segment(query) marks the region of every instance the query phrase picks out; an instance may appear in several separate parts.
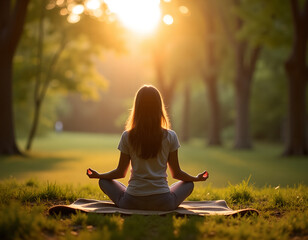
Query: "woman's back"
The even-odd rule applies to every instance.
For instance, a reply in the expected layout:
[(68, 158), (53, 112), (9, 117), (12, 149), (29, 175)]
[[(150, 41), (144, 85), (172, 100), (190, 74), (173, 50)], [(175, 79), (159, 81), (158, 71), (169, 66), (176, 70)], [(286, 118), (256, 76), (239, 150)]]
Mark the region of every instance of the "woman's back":
[(129, 194), (137, 196), (144, 196), (154, 194), (158, 194), (162, 193), (169, 192), (166, 169), (167, 171), (167, 164), (169, 153), (175, 151), (180, 147), (178, 139), (175, 132), (171, 130), (165, 130), (164, 133), (164, 138), (163, 136), (161, 147), (156, 157), (153, 157), (148, 159), (144, 159), (140, 158), (129, 142), (129, 132), (125, 131), (122, 135), (118, 148), (122, 152), (126, 154), (130, 155), (132, 168), (131, 175), (127, 191)]

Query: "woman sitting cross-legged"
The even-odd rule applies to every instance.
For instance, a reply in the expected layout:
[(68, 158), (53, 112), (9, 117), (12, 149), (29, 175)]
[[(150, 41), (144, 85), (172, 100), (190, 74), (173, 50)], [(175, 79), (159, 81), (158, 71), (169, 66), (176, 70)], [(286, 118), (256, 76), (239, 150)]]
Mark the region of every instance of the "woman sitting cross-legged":
[[(91, 168), (87, 169), (87, 175), (91, 178), (98, 178), (100, 188), (119, 208), (149, 210), (174, 210), (192, 193), (194, 186), (193, 182), (200, 181), (205, 181), (208, 177), (208, 173), (205, 171), (194, 177), (181, 170), (178, 159), (178, 149), (180, 146), (176, 133), (170, 129), (169, 119), (168, 119), (162, 98), (158, 90), (154, 87), (150, 85), (146, 85), (139, 89), (135, 97), (133, 108), (130, 116), (127, 122), (126, 131), (123, 132), (118, 148), (121, 152), (117, 168), (109, 172), (101, 174)], [(130, 163), (131, 165), (131, 174), (128, 187), (113, 179), (125, 178)], [(181, 180), (169, 187), (167, 180), (167, 165), (168, 165), (173, 178)]]

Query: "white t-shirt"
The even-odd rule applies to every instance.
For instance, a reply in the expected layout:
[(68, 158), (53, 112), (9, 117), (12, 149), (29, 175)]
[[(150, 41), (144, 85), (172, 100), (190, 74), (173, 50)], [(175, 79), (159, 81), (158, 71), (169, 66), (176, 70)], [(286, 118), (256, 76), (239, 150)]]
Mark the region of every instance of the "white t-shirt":
[(147, 196), (149, 195), (165, 193), (170, 191), (167, 180), (167, 164), (169, 153), (177, 150), (180, 146), (179, 141), (175, 132), (171, 130), (167, 130), (167, 134), (163, 137), (161, 149), (158, 153), (156, 157), (147, 159), (143, 159), (138, 157), (135, 152), (129, 144), (128, 133), (127, 131), (124, 131), (119, 142), (118, 149), (123, 153), (130, 155), (132, 168), (129, 183), (126, 192), (131, 195), (138, 196)]

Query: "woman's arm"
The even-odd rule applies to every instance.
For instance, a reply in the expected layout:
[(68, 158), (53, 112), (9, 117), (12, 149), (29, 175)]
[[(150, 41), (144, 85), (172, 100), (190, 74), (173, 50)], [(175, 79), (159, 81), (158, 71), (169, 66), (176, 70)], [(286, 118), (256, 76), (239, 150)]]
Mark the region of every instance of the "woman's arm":
[(121, 152), (119, 162), (117, 168), (109, 172), (101, 174), (94, 170), (90, 168), (87, 170), (87, 174), (89, 177), (90, 178), (109, 179), (114, 179), (123, 178), (127, 175), (126, 174), (129, 167), (130, 161), (130, 155), (126, 154), (125, 154)]
[(197, 175), (196, 177), (192, 176), (181, 170), (178, 159), (178, 152), (176, 149), (176, 151), (169, 153), (168, 161), (169, 167), (171, 173), (173, 178), (184, 181), (204, 181), (208, 178), (208, 174), (206, 175), (205, 176), (206, 171), (203, 172)]

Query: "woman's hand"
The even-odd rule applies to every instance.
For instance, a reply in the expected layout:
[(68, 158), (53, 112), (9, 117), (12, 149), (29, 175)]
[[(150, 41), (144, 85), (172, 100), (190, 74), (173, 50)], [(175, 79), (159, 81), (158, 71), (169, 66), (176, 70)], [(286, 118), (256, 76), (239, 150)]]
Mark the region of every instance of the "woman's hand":
[(100, 174), (96, 171), (90, 168), (88, 168), (86, 174), (87, 174), (89, 178), (99, 178)]
[(208, 180), (206, 179), (210, 176), (209, 175), (207, 171), (205, 171), (203, 172), (199, 174), (198, 174), (196, 178), (197, 178), (197, 181), (203, 181)]

